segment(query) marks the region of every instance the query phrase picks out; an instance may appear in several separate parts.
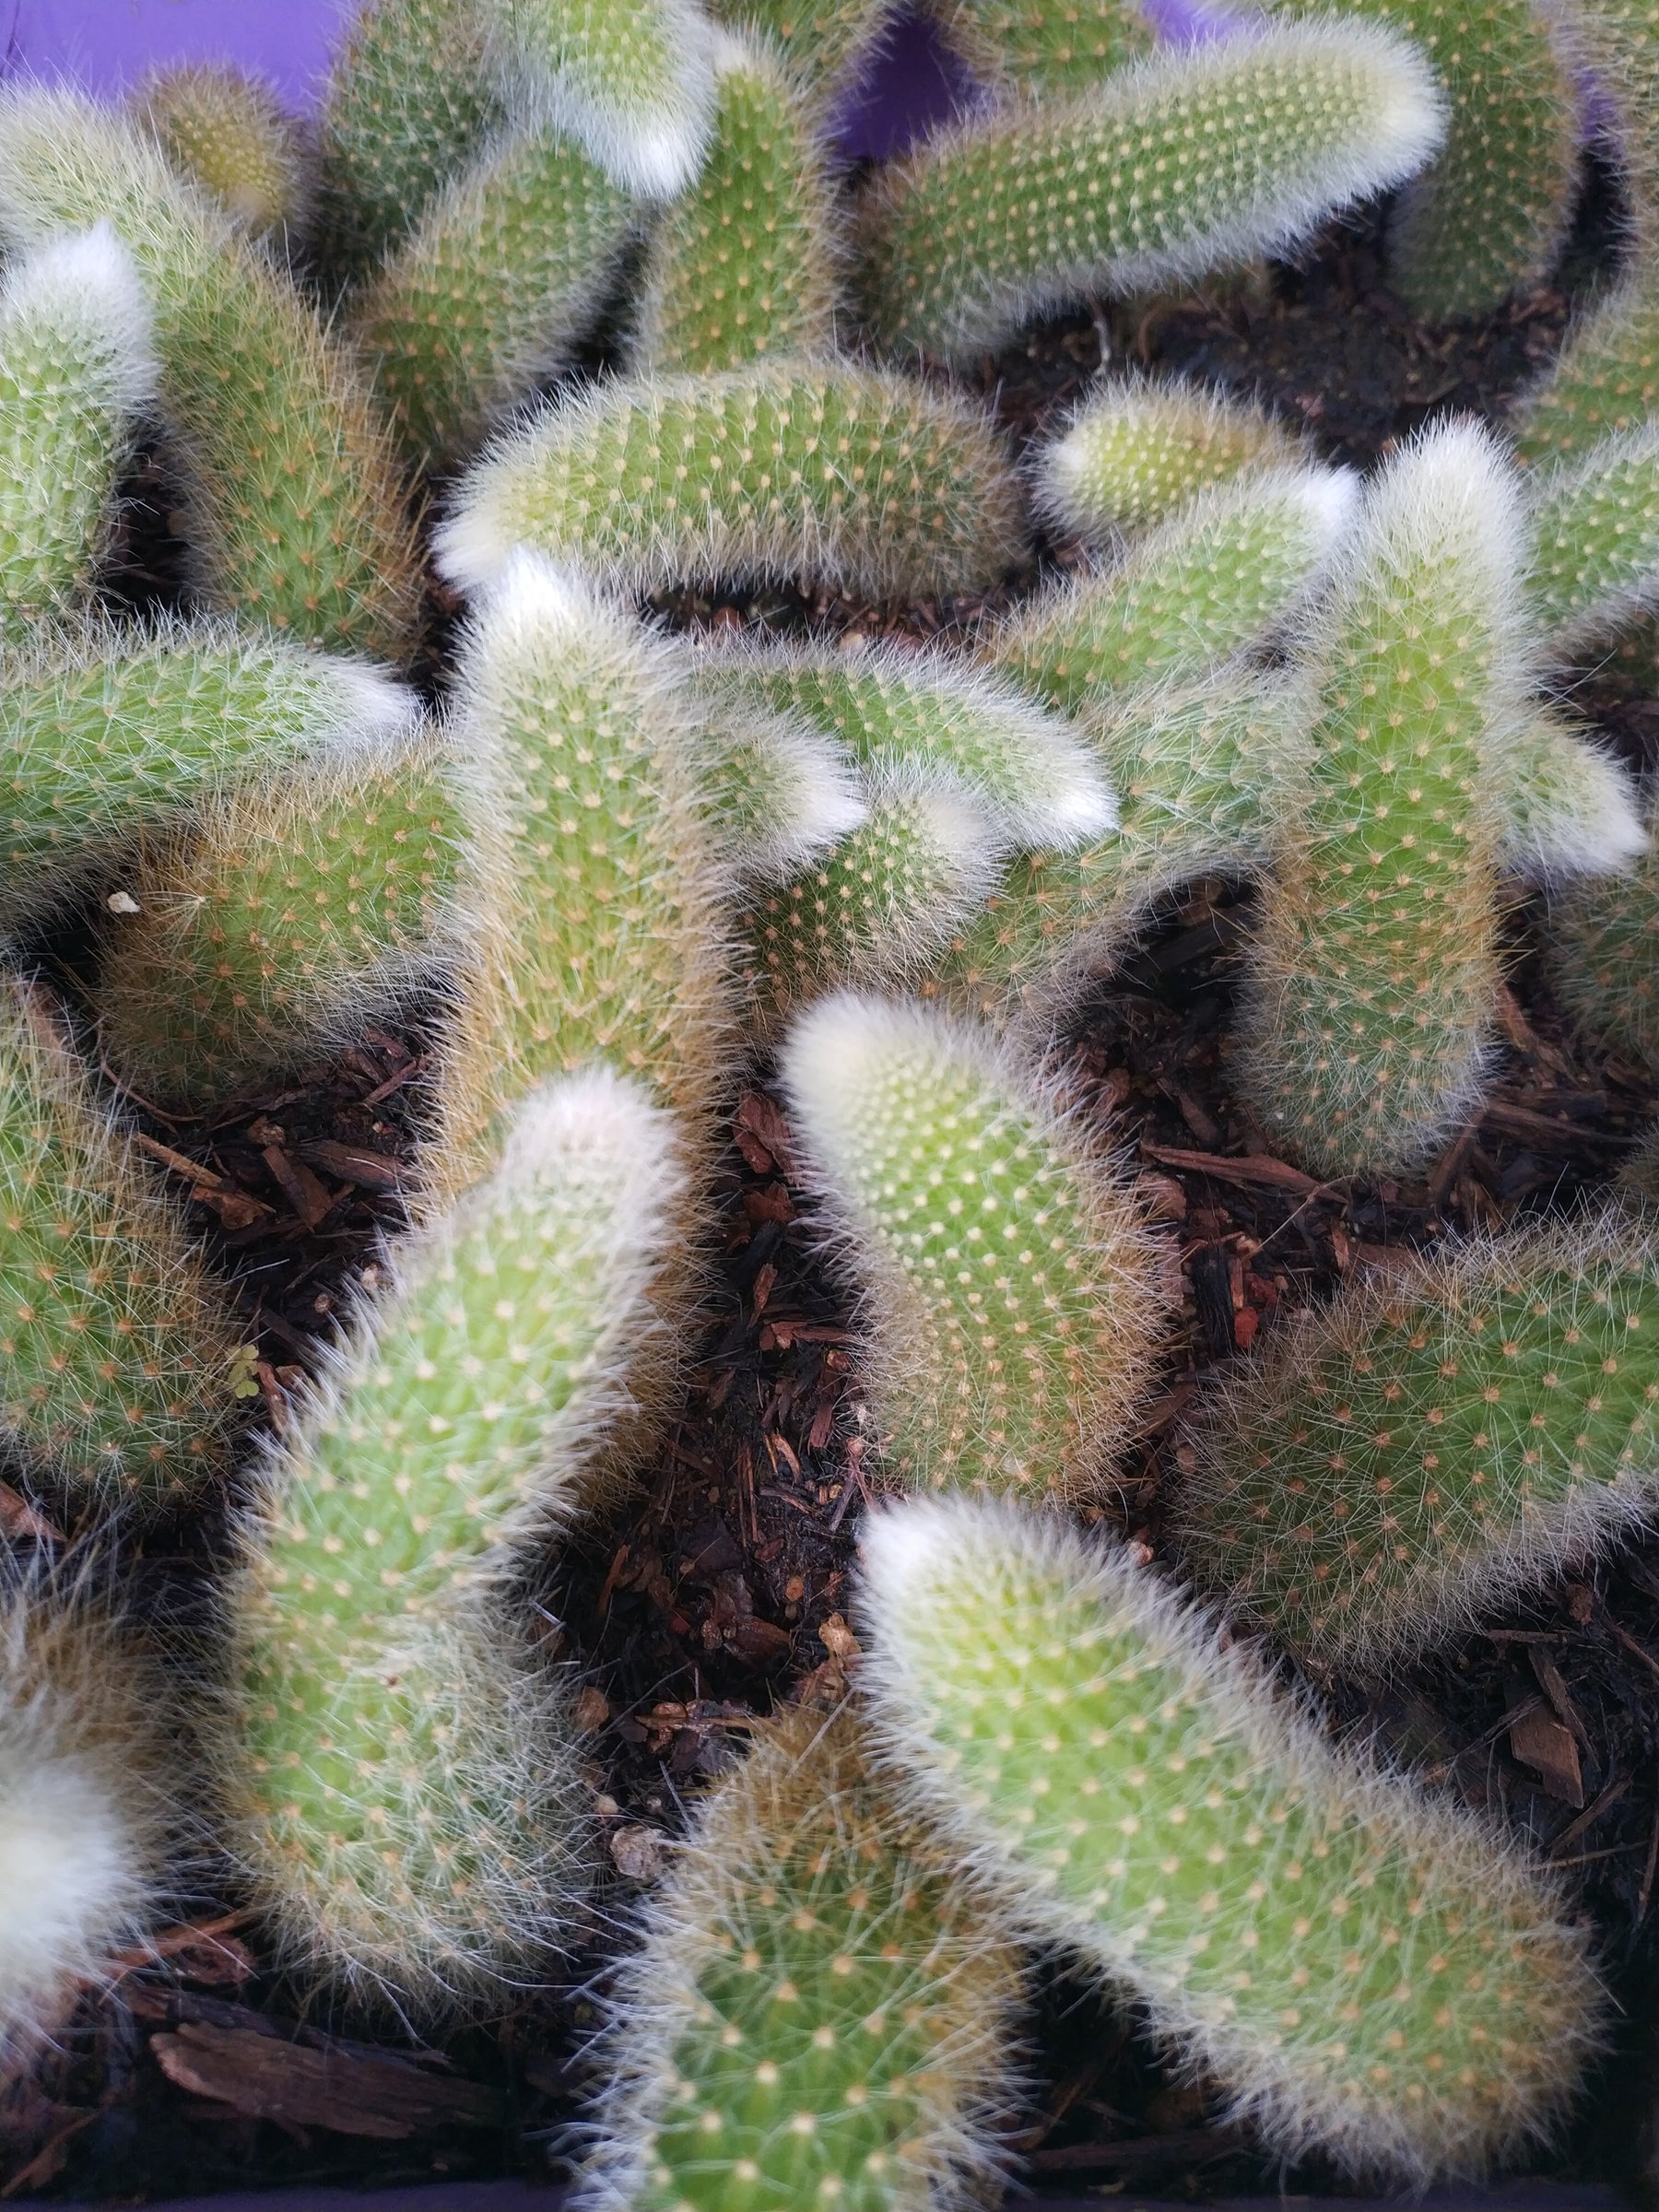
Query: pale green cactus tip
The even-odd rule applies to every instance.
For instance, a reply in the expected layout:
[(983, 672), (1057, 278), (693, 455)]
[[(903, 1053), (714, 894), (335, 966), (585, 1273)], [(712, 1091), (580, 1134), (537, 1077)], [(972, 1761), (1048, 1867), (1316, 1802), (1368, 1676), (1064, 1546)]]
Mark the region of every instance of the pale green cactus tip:
[(1498, 861), (1505, 872), (1535, 884), (1561, 887), (1580, 878), (1623, 875), (1650, 849), (1641, 792), (1632, 775), (1614, 752), (1582, 725), (1559, 713), (1540, 708), (1505, 747), (1500, 797), (1504, 817)]
[(863, 206), (861, 300), (872, 334), (885, 348), (966, 359), (1001, 344), (1025, 321), (1085, 297), (1170, 283), (1291, 247), (1330, 215), (1414, 173), (1443, 140), (1446, 107), (1428, 62), (1411, 42), (1375, 24), (1349, 18), (1265, 29), (1138, 61), (1090, 92), (962, 123), (878, 173)]
[(667, 1880), (643, 1909), (643, 1946), (620, 1970), (599, 2055), (607, 2074), (590, 2124), (596, 2138), (576, 2188), (579, 2212), (810, 2212), (855, 2205), (861, 2212), (959, 2212), (999, 2193), (1007, 2160), (1003, 2145), (1019, 2089), (1017, 2026), (1022, 1994), (1018, 1954), (991, 1925), (923, 1825), (902, 1815), (867, 1770), (855, 1717), (844, 1708), (836, 1714), (795, 1708), (756, 1726), (754, 1748), (699, 1808)]
[(1053, 1515), (963, 1498), (904, 1501), (865, 1523), (859, 1620), (879, 1773), (982, 1877), (1012, 1927), (1065, 1948), (1147, 2007), (1154, 2030), (1178, 2061), (1216, 2077), (1234, 2112), (1284, 2156), (1319, 2149), (1347, 2171), (1406, 2185), (1486, 2169), (1555, 2128), (1605, 2033), (1610, 2008), (1549, 1873), (1456, 1806), (1332, 1747), (1239, 1644), (1224, 1649), (1213, 1623), (1122, 1549), (1088, 1543)]
[(509, 1595), (536, 1548), (583, 1509), (594, 1463), (629, 1406), (639, 1353), (660, 1326), (653, 1300), (658, 1272), (672, 1261), (688, 1182), (673, 1122), (634, 1084), (599, 1066), (535, 1089), (520, 1104), (493, 1174), (386, 1255), (388, 1285), (362, 1306), (285, 1444), (274, 1447), (265, 1510), (245, 1529), (245, 1568), (226, 1596), (233, 1659), (232, 1705), (216, 1749), (232, 1848), (288, 1958), (367, 2005), (384, 2000), (435, 2017), (469, 2007), (571, 1946), (573, 1917), (592, 1876), (587, 1793), (577, 1768), (567, 1677), (539, 1658)]
[(1530, 611), (1542, 634), (1542, 652), (1556, 664), (1628, 627), (1659, 603), (1659, 419), (1599, 441), (1577, 463), (1534, 474), (1528, 484), (1532, 550), (1525, 581)]
[(1617, 1206), (1585, 1220), (1532, 1223), (1500, 1239), (1416, 1258), (1385, 1283), (1363, 1283), (1276, 1335), (1264, 1359), (1224, 1391), (1188, 1438), (1193, 1461), (1172, 1493), (1171, 1524), (1185, 1559), (1205, 1584), (1322, 1662), (1367, 1674), (1447, 1639), (1575, 1562), (1594, 1557), (1652, 1510), (1659, 1411), (1652, 1380), (1659, 1329), (1659, 1222)]
[(984, 588), (1024, 561), (1030, 544), (1016, 477), (999, 435), (982, 407), (901, 375), (852, 365), (792, 363), (714, 374), (611, 382), (547, 408), (523, 429), (498, 441), (460, 484), (449, 515), (434, 535), (435, 561), (445, 580), (465, 592), (487, 587), (521, 544), (643, 593), (695, 578), (808, 579), (876, 595), (922, 595)]
[(747, 888), (785, 883), (830, 852), (865, 823), (870, 811), (856, 771), (845, 749), (807, 719), (720, 681), (703, 682), (709, 655), (688, 657), (688, 678), (704, 701), (700, 785), (700, 803), (713, 845), (740, 885)]
[(1291, 466), (1304, 457), (1300, 441), (1261, 407), (1191, 383), (1112, 378), (1086, 394), (1059, 435), (1038, 445), (1028, 466), (1036, 507), (1052, 531), (1058, 536), (1095, 538), (1136, 531), (1163, 520), (1200, 490), (1267, 468)]
[(549, 123), (574, 137), (619, 186), (644, 200), (670, 200), (693, 183), (708, 148), (716, 107), (712, 25), (694, 0), (481, 0), (499, 82), (511, 110)]
[(1605, 437), (1637, 430), (1659, 411), (1659, 282), (1644, 268), (1620, 283), (1571, 328), (1554, 364), (1517, 406), (1517, 448), (1524, 462), (1582, 460)]
[(75, 1505), (155, 1511), (202, 1492), (225, 1468), (235, 1426), (232, 1380), (239, 1354), (221, 1296), (216, 1296), (182, 1222), (131, 1155), (125, 1134), (102, 1112), (44, 994), (13, 978), (0, 983), (0, 1432), (22, 1458), (29, 1481)]
[(158, 373), (148, 305), (131, 257), (107, 222), (47, 244), (11, 265), (0, 293), (0, 628), (16, 646), (41, 620), (66, 618), (85, 595), (114, 526), (116, 488), (139, 415), (154, 399)]
[(794, 1131), (849, 1276), (865, 1300), (863, 1369), (883, 1467), (912, 1487), (967, 1486), (1063, 1500), (1100, 1495), (1150, 1378), (1167, 1304), (1158, 1248), (1132, 1191), (1026, 1064), (976, 1026), (924, 1006), (844, 992), (808, 1010), (793, 1028), (780, 1055)]
[(253, 236), (278, 238), (304, 224), (312, 173), (299, 123), (286, 112), (270, 82), (229, 65), (180, 64), (148, 76), (133, 99), (134, 113), (154, 135), (169, 160), (182, 177), (202, 188), (240, 228)]
[(1547, 970), (1552, 987), (1582, 1031), (1632, 1055), (1649, 1070), (1659, 1070), (1659, 840), (1654, 839), (1656, 795), (1650, 786), (1641, 810), (1646, 846), (1626, 872), (1562, 887), (1551, 896), (1546, 938)]
[(1236, 1030), (1235, 1078), (1269, 1133), (1307, 1165), (1332, 1175), (1409, 1172), (1465, 1115), (1484, 1084), (1500, 981), (1497, 891), (1508, 742), (1525, 724), (1528, 657), (1518, 578), (1524, 540), (1514, 473), (1491, 436), (1474, 424), (1450, 424), (1426, 433), (1374, 478), (1342, 571), (1306, 633), (1321, 691), (1305, 794), (1286, 815), (1263, 901)]

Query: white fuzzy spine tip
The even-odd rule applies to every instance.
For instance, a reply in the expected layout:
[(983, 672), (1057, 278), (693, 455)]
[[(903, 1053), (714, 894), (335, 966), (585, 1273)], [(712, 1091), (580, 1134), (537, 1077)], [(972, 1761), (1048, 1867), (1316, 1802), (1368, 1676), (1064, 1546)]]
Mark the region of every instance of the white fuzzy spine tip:
[(524, 649), (533, 641), (539, 650), (566, 641), (573, 646), (596, 631), (614, 629), (625, 619), (621, 608), (580, 570), (565, 567), (527, 547), (511, 547), (485, 588), (472, 625), (471, 652), (481, 658)]
[(14, 318), (79, 324), (107, 353), (118, 405), (129, 414), (151, 403), (160, 371), (153, 347), (153, 323), (149, 303), (131, 254), (106, 220), (85, 231), (57, 239), (39, 249), (7, 273), (0, 303), (0, 347), (4, 347), (4, 324)]
[(780, 1081), (811, 1152), (822, 1159), (831, 1179), (849, 1145), (860, 1141), (864, 1101), (873, 1077), (883, 1062), (898, 1061), (911, 1067), (975, 1061), (988, 1084), (1018, 1088), (1019, 1079), (1006, 1067), (994, 1041), (977, 1027), (917, 1000), (888, 998), (870, 990), (840, 990), (817, 1001), (794, 1020), (779, 1053)]
[(674, 1117), (651, 1100), (638, 1083), (601, 1065), (540, 1086), (527, 1095), (515, 1115), (491, 1184), (508, 1202), (528, 1183), (554, 1182), (590, 1194), (595, 1208), (614, 1219), (616, 1249), (655, 1259), (676, 1210), (687, 1196), (688, 1180)]
[(754, 725), (754, 741), (769, 748), (779, 774), (778, 821), (774, 835), (754, 857), (752, 872), (758, 879), (785, 880), (858, 830), (868, 818), (869, 809), (857, 772), (849, 759), (827, 738), (795, 718), (780, 715)]

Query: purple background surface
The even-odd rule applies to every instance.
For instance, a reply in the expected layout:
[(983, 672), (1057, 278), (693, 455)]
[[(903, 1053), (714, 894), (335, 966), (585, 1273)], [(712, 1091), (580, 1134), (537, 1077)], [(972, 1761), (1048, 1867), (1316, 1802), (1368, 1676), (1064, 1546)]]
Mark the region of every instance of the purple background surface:
[(5, 65), (8, 72), (71, 77), (100, 94), (120, 94), (154, 64), (182, 59), (230, 59), (272, 77), (286, 101), (296, 107), (311, 103), (342, 23), (353, 11), (353, 0), (0, 0), (0, 25), (5, 29)]

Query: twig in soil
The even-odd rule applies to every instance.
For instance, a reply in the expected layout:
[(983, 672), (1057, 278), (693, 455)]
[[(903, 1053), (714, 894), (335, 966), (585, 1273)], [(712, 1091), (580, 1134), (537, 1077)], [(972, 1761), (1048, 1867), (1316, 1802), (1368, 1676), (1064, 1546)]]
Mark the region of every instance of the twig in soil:
[(1591, 1805), (1574, 1818), (1550, 1844), (1547, 1855), (1551, 1860), (1564, 1864), (1576, 1864), (1580, 1861), (1561, 1861), (1559, 1855), (1566, 1846), (1578, 1841), (1609, 1808), (1629, 1792), (1630, 1777), (1619, 1777), (1606, 1786)]
[(1655, 1675), (1659, 1675), (1659, 1661), (1636, 1639), (1611, 1618), (1606, 1624), (1616, 1640), (1635, 1656), (1642, 1660)]
[(1342, 1187), (1346, 1180), (1324, 1183), (1285, 1162), (1265, 1155), (1226, 1156), (1164, 1146), (1142, 1138), (1139, 1150), (1158, 1163), (1236, 1182), (1257, 1183), (1288, 1190), (1310, 1197)]

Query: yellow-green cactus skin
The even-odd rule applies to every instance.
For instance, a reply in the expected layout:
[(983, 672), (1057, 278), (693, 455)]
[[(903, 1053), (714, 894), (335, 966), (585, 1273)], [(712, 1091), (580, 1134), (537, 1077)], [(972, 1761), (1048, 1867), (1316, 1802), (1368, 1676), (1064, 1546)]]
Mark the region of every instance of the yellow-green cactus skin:
[(1030, 467), (1036, 501), (1050, 527), (1060, 536), (1095, 538), (1136, 532), (1165, 519), (1200, 491), (1268, 468), (1291, 466), (1302, 457), (1296, 439), (1261, 408), (1193, 385), (1112, 378), (1084, 398), (1061, 434), (1039, 446)]
[(158, 72), (145, 81), (135, 100), (135, 114), (154, 135), (172, 166), (186, 180), (199, 186), (242, 230), (280, 245), (304, 223), (312, 178), (298, 124), (284, 110), (273, 88), (260, 78), (228, 65), (185, 63)]
[(1147, 52), (1154, 44), (1153, 28), (1135, 0), (936, 0), (931, 8), (953, 46), (971, 62), (977, 76), (1000, 91), (1039, 99), (1090, 91), (1111, 74)]
[(1610, 1044), (1650, 1070), (1659, 1070), (1659, 840), (1654, 839), (1653, 792), (1649, 788), (1644, 807), (1645, 848), (1625, 871), (1562, 887), (1550, 900), (1546, 959), (1551, 984), (1583, 1032)]
[(1530, 610), (1543, 634), (1542, 650), (1557, 663), (1630, 625), (1659, 600), (1659, 421), (1648, 421), (1640, 428), (1603, 438), (1576, 465), (1535, 472), (1529, 486), (1532, 552), (1525, 581)]
[(1582, 462), (1605, 437), (1640, 429), (1659, 409), (1659, 281), (1641, 270), (1608, 293), (1571, 331), (1553, 367), (1523, 399), (1517, 411), (1517, 447), (1523, 461)]

